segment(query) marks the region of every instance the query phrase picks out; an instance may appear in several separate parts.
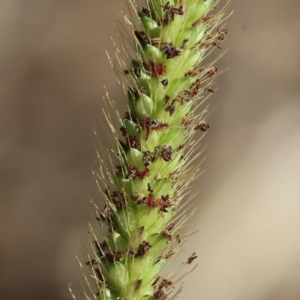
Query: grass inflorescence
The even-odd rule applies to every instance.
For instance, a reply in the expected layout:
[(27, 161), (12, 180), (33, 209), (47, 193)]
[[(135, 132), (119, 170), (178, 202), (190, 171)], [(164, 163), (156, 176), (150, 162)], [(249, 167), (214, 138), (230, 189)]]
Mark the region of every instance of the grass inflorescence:
[[(219, 69), (212, 63), (205, 64), (204, 60), (213, 49), (220, 48), (228, 32), (221, 26), (224, 16), (225, 2), (223, 8), (216, 10), (217, 0), (146, 0), (143, 7), (137, 6), (133, 1), (129, 1), (133, 8), (134, 16), (124, 18), (131, 29), (130, 35), (123, 38), (132, 41), (134, 51), (130, 51), (125, 44), (120, 48), (124, 50), (118, 53), (116, 70), (128, 101), (128, 109), (124, 117), (120, 117), (120, 125), (112, 123), (107, 110), (105, 114), (116, 140), (117, 145), (114, 158), (100, 158), (101, 166), (98, 175), (99, 188), (106, 202), (105, 206), (100, 210), (96, 209), (96, 218), (106, 233), (103, 237), (97, 235), (91, 226), (90, 231), (93, 238), (92, 255), (89, 255), (85, 264), (91, 268), (91, 275), (84, 276), (92, 292), (92, 296), (85, 294), (86, 299), (123, 300), (155, 299), (160, 300), (176, 298), (177, 294), (174, 284), (175, 279), (161, 276), (162, 270), (178, 251), (183, 239), (179, 232), (186, 220), (185, 206), (186, 200), (182, 201), (188, 185), (198, 174), (198, 165), (195, 160), (198, 156), (197, 143), (193, 138), (196, 131), (204, 133), (209, 129), (205, 116), (208, 106), (203, 105), (208, 96), (214, 92), (213, 81)], [(194, 252), (183, 264), (191, 264), (197, 256)], [(107, 165), (114, 164), (114, 171), (109, 173)], [(117, 135), (116, 126), (121, 128)], [(114, 102), (109, 100), (114, 107)]]

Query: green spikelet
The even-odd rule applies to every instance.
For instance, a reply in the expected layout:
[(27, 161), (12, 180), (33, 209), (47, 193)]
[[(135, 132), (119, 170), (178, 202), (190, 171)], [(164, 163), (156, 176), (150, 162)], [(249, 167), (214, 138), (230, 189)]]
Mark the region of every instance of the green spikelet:
[[(168, 278), (163, 278), (161, 272), (168, 262), (179, 249), (180, 239), (179, 230), (186, 219), (179, 209), (184, 206), (181, 202), (188, 184), (197, 174), (193, 161), (197, 156), (193, 139), (195, 131), (205, 132), (210, 126), (203, 120), (207, 107), (199, 114), (195, 111), (213, 91), (212, 84), (218, 69), (211, 64), (205, 65), (203, 60), (215, 48), (220, 48), (227, 31), (219, 27), (224, 18), (224, 9), (215, 10), (215, 15), (211, 12), (220, 1), (216, 0), (146, 0), (144, 8), (138, 7), (130, 0), (140, 24), (138, 29), (126, 18), (127, 22), (132, 28), (136, 54), (127, 65), (125, 73), (125, 87), (129, 110), (121, 120), (121, 133), (118, 144), (116, 170), (110, 174), (104, 166), (100, 171), (99, 182), (108, 177), (109, 187), (102, 192), (106, 200), (106, 205), (102, 211), (97, 212), (97, 219), (107, 230), (103, 240), (91, 230), (93, 237), (93, 257), (89, 257), (86, 264), (90, 266), (95, 285), (90, 285), (93, 295), (92, 299), (106, 300), (173, 299), (174, 295), (173, 282)], [(194, 252), (184, 264), (189, 264), (197, 257)], [(85, 299), (91, 299), (87, 294)], [(87, 282), (91, 281), (87, 275)]]

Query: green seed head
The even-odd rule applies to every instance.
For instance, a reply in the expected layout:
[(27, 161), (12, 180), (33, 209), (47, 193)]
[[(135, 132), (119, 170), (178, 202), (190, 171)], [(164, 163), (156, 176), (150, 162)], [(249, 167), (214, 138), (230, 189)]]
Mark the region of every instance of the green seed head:
[[(127, 83), (124, 87), (127, 91), (128, 111), (121, 121), (117, 147), (118, 151), (115, 171), (105, 177), (105, 163), (100, 172), (100, 180), (109, 177), (109, 185), (103, 192), (106, 202), (105, 208), (97, 212), (97, 219), (107, 232), (102, 238), (93, 233), (94, 256), (87, 263), (92, 270), (92, 276), (95, 281), (94, 299), (109, 300), (172, 299), (173, 283), (169, 278), (162, 278), (161, 273), (164, 267), (177, 252), (181, 241), (179, 231), (184, 221), (184, 215), (180, 210), (186, 186), (196, 175), (197, 166), (191, 164), (195, 147), (193, 136), (196, 130), (205, 131), (210, 127), (203, 119), (206, 108), (199, 114), (197, 109), (213, 91), (212, 84), (218, 69), (210, 64), (206, 65), (203, 61), (213, 48), (220, 48), (227, 31), (220, 26), (224, 15), (224, 8), (212, 12), (220, 0), (146, 0), (143, 7), (138, 7), (130, 0), (140, 25), (137, 29), (128, 21), (133, 33), (132, 38), (136, 51), (136, 57), (130, 58), (124, 76)], [(197, 257), (194, 252), (185, 262), (189, 264)], [(91, 299), (87, 294), (85, 299)]]

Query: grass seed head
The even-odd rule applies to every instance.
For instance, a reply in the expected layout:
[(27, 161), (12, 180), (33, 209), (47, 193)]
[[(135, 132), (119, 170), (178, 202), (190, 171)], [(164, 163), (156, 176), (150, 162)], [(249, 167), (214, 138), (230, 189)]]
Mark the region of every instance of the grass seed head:
[[(92, 248), (94, 257), (88, 259), (86, 263), (92, 270), (92, 277), (95, 281), (94, 299), (108, 300), (171, 299), (177, 295), (173, 281), (160, 275), (163, 269), (175, 255), (183, 243), (179, 231), (185, 223), (187, 202), (184, 198), (188, 184), (198, 173), (198, 165), (193, 162), (199, 155), (193, 137), (196, 131), (206, 132), (210, 127), (205, 121), (206, 106), (199, 114), (198, 109), (214, 90), (212, 86), (214, 78), (218, 71), (213, 62), (205, 65), (207, 55), (215, 48), (220, 49), (228, 31), (220, 27), (224, 17), (224, 8), (215, 11), (215, 6), (223, 1), (215, 0), (146, 0), (143, 7), (139, 7), (132, 1), (128, 0), (132, 5), (134, 16), (138, 21), (138, 25), (126, 15), (125, 19), (132, 33), (129, 35), (134, 45), (133, 55), (125, 44), (117, 52), (117, 63), (115, 67), (128, 103), (128, 111), (123, 119), (117, 114), (121, 124), (113, 124), (107, 110), (105, 115), (117, 143), (117, 156), (107, 162), (103, 156), (98, 179), (100, 187), (107, 184), (108, 188), (102, 189), (106, 204), (102, 210), (97, 212), (96, 218), (106, 230), (101, 243), (91, 228), (91, 232), (94, 240)], [(191, 264), (197, 256), (194, 252), (183, 264)], [(108, 173), (107, 168), (110, 164), (115, 166), (113, 172)], [(110, 105), (115, 109), (115, 101), (109, 100)], [(121, 128), (118, 136), (115, 127)], [(87, 294), (85, 299), (91, 299)]]

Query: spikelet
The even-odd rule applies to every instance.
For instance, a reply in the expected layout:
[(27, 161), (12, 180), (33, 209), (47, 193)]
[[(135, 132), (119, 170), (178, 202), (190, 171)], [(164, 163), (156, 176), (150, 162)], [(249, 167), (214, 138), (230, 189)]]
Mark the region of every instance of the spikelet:
[[(224, 3), (223, 8), (213, 11), (220, 0), (146, 0), (143, 8), (128, 0), (132, 6), (134, 14), (131, 18), (125, 16), (125, 20), (131, 30), (128, 36), (123, 35), (123, 39), (135, 41), (133, 51), (124, 43), (123, 52), (118, 50), (115, 68), (128, 101), (128, 110), (123, 118), (119, 116), (120, 135), (115, 128), (119, 124), (113, 124), (109, 113), (105, 110), (105, 115), (117, 144), (114, 157), (110, 158), (107, 154), (99, 158), (101, 165), (98, 175), (99, 188), (107, 203), (101, 211), (96, 208), (96, 218), (106, 233), (101, 237), (91, 225), (90, 231), (93, 241), (92, 254), (87, 257), (86, 265), (90, 266), (91, 274), (85, 276), (91, 295), (85, 294), (85, 299), (111, 300), (174, 299), (181, 290), (174, 289), (174, 283), (180, 281), (180, 277), (174, 280), (162, 276), (161, 272), (178, 251), (183, 241), (179, 232), (186, 220), (186, 189), (191, 180), (198, 175), (198, 166), (195, 161), (199, 154), (196, 142), (192, 139), (197, 130), (203, 133), (207, 131), (209, 127), (204, 118), (208, 108), (202, 105), (209, 95), (214, 92), (213, 81), (218, 70), (213, 63), (205, 64), (204, 60), (213, 49), (220, 47), (228, 32), (221, 25), (224, 19), (224, 10), (228, 3)], [(194, 252), (182, 265), (191, 264), (197, 256)], [(115, 102), (109, 100), (111, 106), (115, 108)], [(114, 166), (114, 171), (109, 172), (109, 166)], [(200, 105), (202, 109), (199, 114)]]

